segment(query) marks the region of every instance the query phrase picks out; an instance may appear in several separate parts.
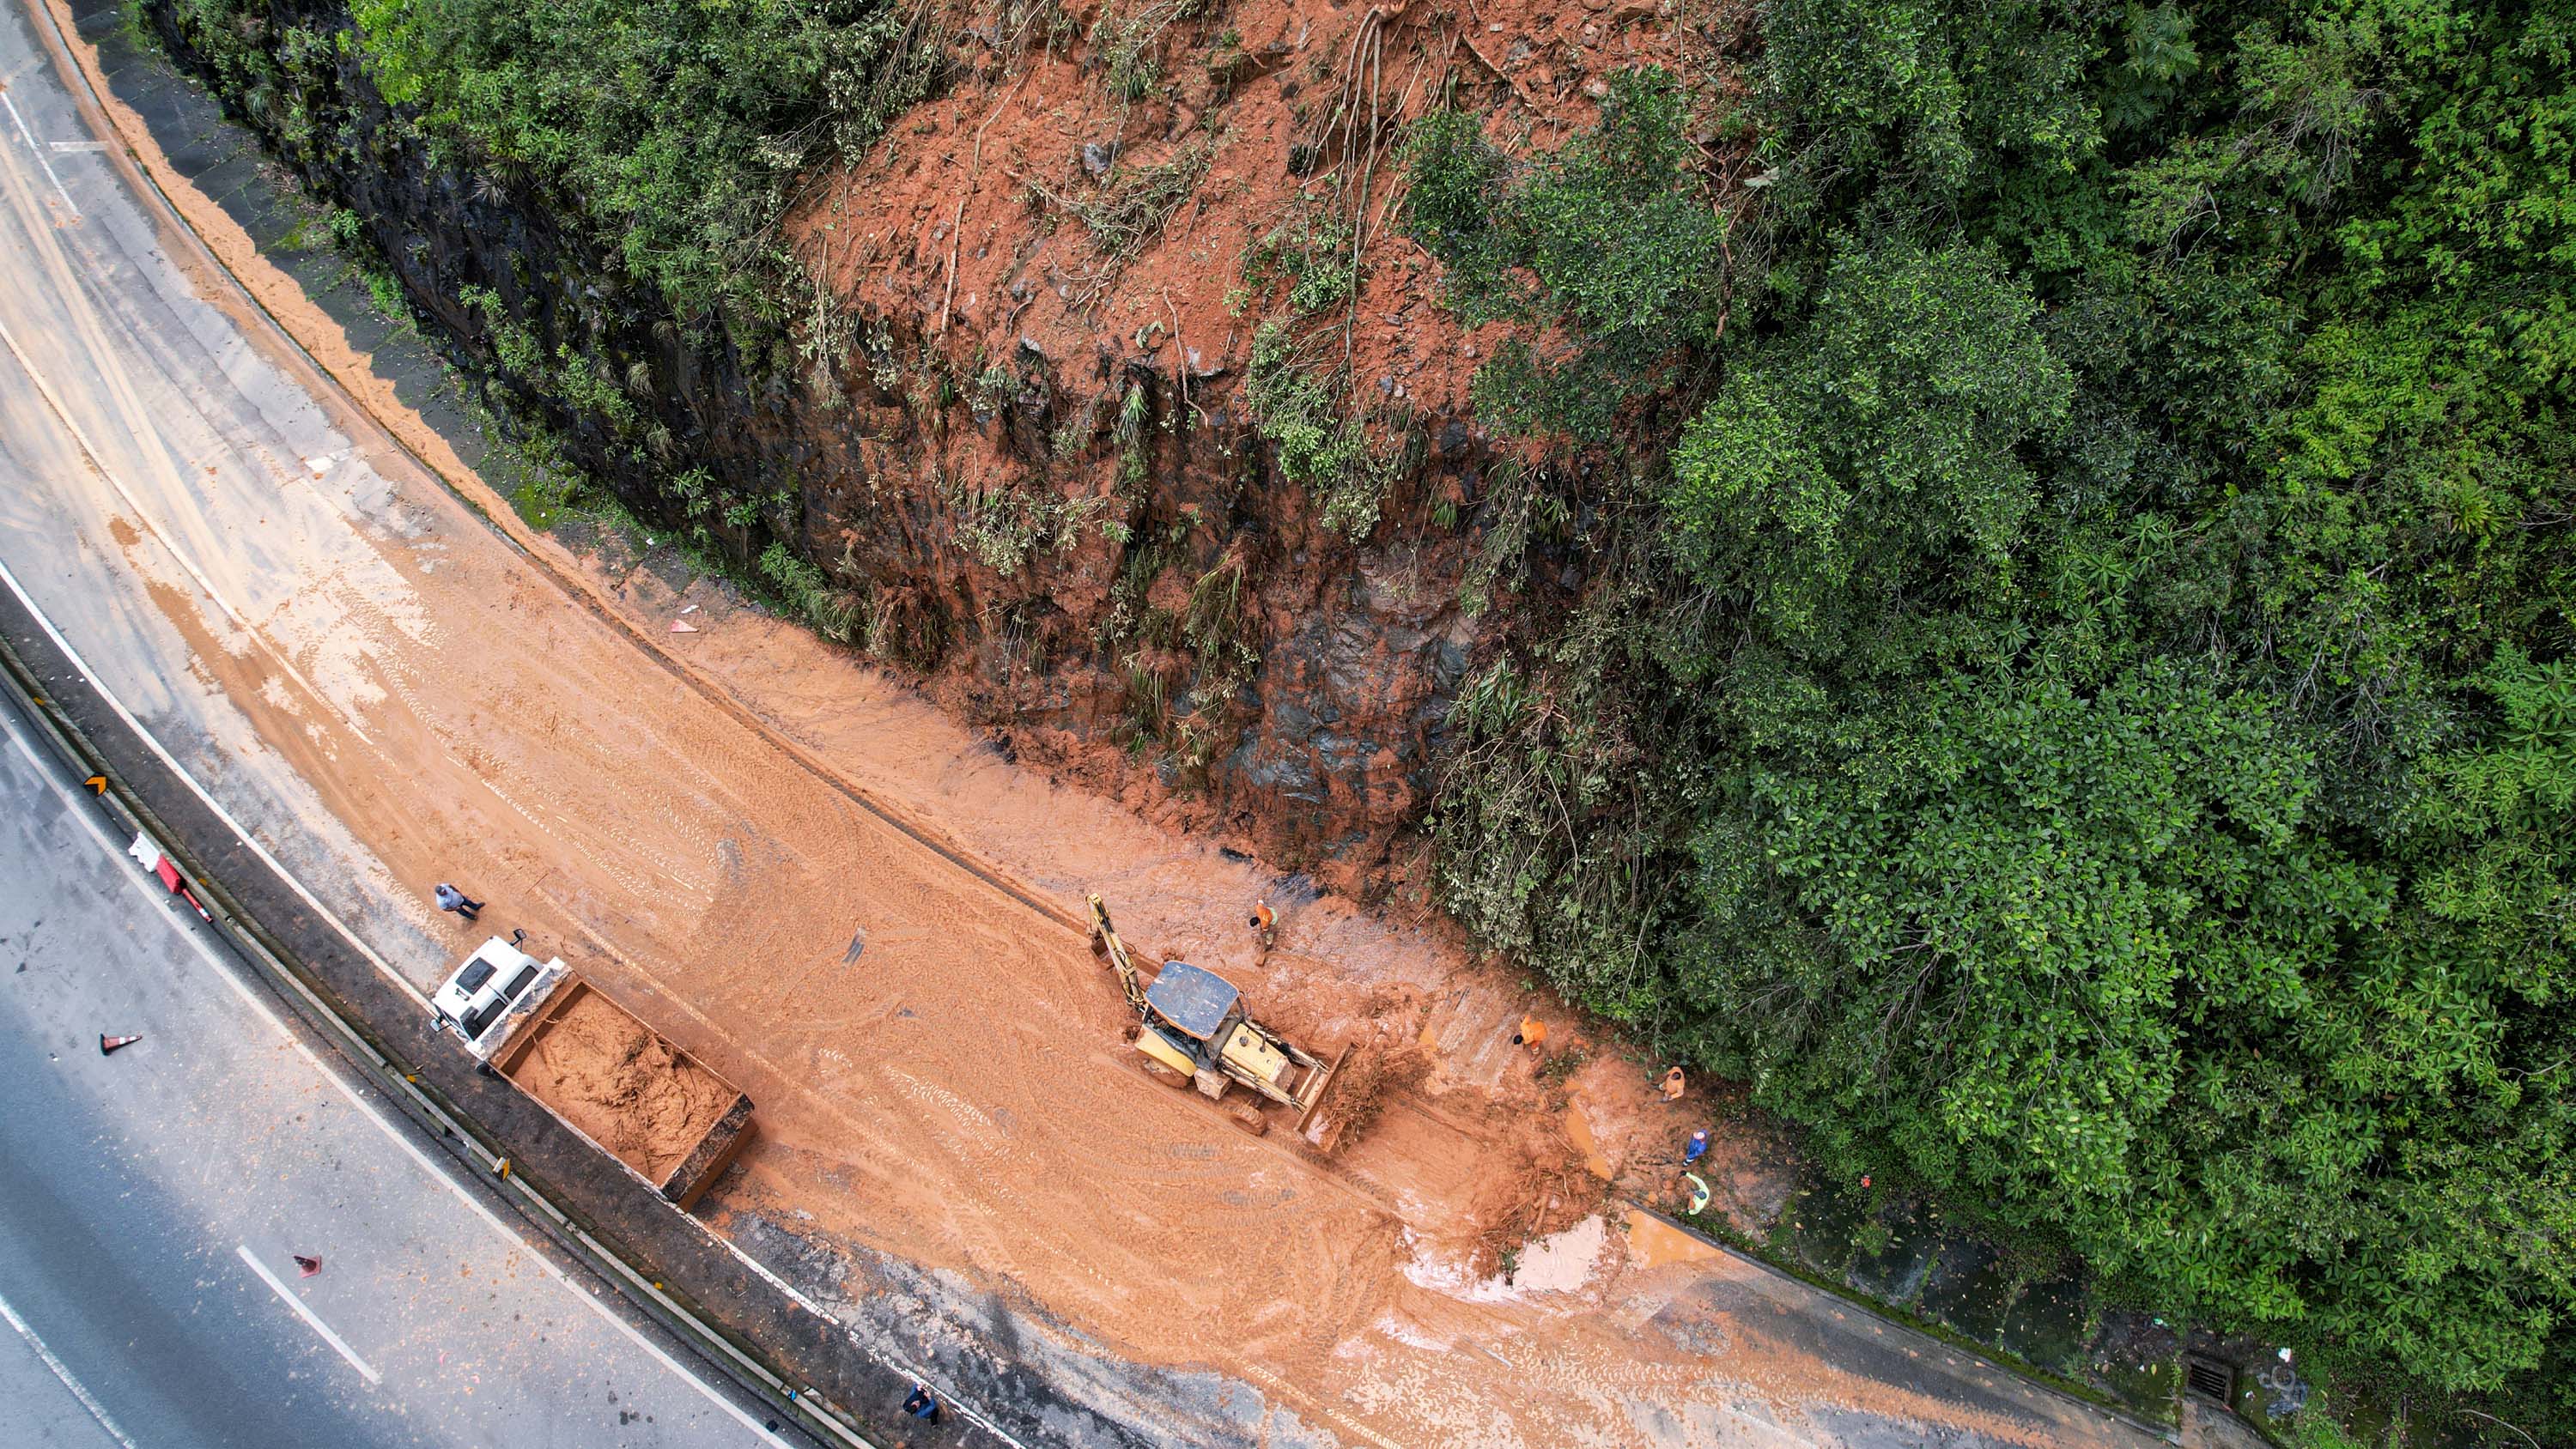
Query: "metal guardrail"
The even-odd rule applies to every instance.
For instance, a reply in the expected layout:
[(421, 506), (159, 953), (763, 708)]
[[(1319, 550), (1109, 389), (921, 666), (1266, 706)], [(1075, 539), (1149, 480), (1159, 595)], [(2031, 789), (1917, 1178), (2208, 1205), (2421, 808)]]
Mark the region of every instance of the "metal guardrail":
[[(279, 938), (258, 923), (183, 837), (169, 827), (115, 770), (82, 728), (53, 700), (10, 640), (0, 635), (0, 689), (73, 777), (103, 780), (95, 795), (117, 828), (150, 837), (196, 886), (217, 935), (305, 1022), (415, 1125), (466, 1164), (559, 1248), (609, 1282), (644, 1315), (699, 1351), (747, 1393), (819, 1433), (826, 1440), (861, 1449), (876, 1449), (840, 1408), (809, 1388), (800, 1388), (753, 1344), (703, 1318), (639, 1264), (641, 1258), (555, 1199), (541, 1183), (514, 1169), (498, 1138), (426, 1084), (390, 1041), (345, 1017), (316, 989), (321, 978)], [(1, 565), (0, 580), (40, 624), (44, 617)]]

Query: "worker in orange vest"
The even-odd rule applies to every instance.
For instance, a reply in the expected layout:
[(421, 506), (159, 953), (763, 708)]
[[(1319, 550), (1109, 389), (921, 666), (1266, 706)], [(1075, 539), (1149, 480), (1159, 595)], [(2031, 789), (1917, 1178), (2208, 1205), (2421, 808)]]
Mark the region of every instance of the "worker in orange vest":
[(1275, 914), (1265, 900), (1257, 901), (1248, 923), (1255, 934), (1260, 949), (1266, 953), (1275, 944), (1276, 926)]
[(1682, 1099), (1685, 1091), (1685, 1076), (1682, 1068), (1676, 1065), (1669, 1068), (1661, 1080), (1661, 1088), (1662, 1100), (1667, 1104), (1676, 1103)]
[(1545, 1023), (1533, 1015), (1525, 1014), (1520, 1024), (1519, 1030), (1513, 1039), (1515, 1045), (1523, 1045), (1535, 1052), (1543, 1048), (1547, 1030)]

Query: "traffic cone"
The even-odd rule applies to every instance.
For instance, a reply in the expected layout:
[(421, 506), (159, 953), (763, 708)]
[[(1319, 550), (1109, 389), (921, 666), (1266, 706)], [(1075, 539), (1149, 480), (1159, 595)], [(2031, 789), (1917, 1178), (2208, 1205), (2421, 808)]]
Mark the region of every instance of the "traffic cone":
[(99, 1040), (100, 1053), (104, 1057), (112, 1054), (116, 1051), (140, 1041), (140, 1035), (109, 1036), (101, 1033)]
[(321, 1272), (322, 1264), (320, 1259), (301, 1255), (290, 1255), (293, 1261), (299, 1269), (300, 1276), (309, 1278)]

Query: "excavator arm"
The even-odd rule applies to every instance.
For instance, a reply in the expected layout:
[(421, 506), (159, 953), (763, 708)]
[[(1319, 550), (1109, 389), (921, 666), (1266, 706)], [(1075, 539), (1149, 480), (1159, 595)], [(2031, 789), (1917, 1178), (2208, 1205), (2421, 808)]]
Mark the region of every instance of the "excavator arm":
[(1146, 991), (1131, 955), (1115, 930), (1104, 903), (1098, 894), (1090, 894), (1088, 898), (1092, 920), (1090, 944), (1093, 955), (1103, 958), (1118, 975), (1125, 995), (1131, 1007), (1142, 1016), (1148, 1013)]

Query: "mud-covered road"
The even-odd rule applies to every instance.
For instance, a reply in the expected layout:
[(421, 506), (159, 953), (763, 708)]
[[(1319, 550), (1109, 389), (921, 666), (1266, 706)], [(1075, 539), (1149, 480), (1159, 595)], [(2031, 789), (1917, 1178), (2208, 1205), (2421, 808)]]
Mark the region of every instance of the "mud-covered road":
[[(525, 927), (758, 1100), (762, 1139), (701, 1215), (876, 1347), (933, 1368), (970, 1401), (1027, 1375), (1143, 1439), (1192, 1444), (2065, 1443), (2144, 1439), (2116, 1422), (1653, 1223), (1579, 1207), (1600, 1191), (1507, 1041), (1521, 1002), (1429, 941), (1329, 903), (1290, 903), (1286, 949), (1260, 965), (1240, 936), (1244, 904), (1275, 884), (1257, 870), (1014, 768), (886, 678), (658, 562), (578, 555), (522, 528), (469, 476), (434, 476), (343, 393), (297, 354), (102, 143), (150, 139), (95, 130), (12, 9), (0, 27), (0, 75), (26, 133), (0, 119), (0, 557), (113, 691), (415, 988), (430, 985), (467, 936), (424, 897), (443, 878), (490, 902), (483, 926)], [(1316, 1038), (1418, 1043), (1431, 1072), (1331, 1162), (1279, 1131), (1257, 1141), (1126, 1063), (1119, 999), (1073, 927), (1084, 889), (1104, 890), (1137, 942), (1229, 970), (1262, 1012)], [(328, 320), (226, 248), (261, 302), (349, 381)], [(1478, 1272), (1480, 1246), (1515, 1220), (1573, 1224), (1521, 1253), (1515, 1281)], [(1604, 1060), (1596, 1093), (1611, 1118), (1643, 1096), (1608, 1079), (1635, 1067)], [(225, 219), (162, 173), (162, 186), (211, 235)]]
[[(0, 946), (13, 964), (0, 979), (0, 1079), (10, 1083), (0, 1145), (0, 1443), (36, 1446), (395, 1449), (531, 1449), (613, 1443), (633, 1449), (795, 1449), (814, 1441), (764, 1431), (764, 1415), (698, 1374), (687, 1347), (619, 1316), (620, 1299), (511, 1229), (507, 1204), (450, 1175), (399, 1112), (338, 1071), (248, 983), (188, 910), (129, 859), (9, 707), (0, 704)], [(103, 1024), (141, 1041), (106, 1058), (93, 1049)], [(306, 1278), (290, 1262), (297, 1252), (319, 1258), (321, 1272)]]

